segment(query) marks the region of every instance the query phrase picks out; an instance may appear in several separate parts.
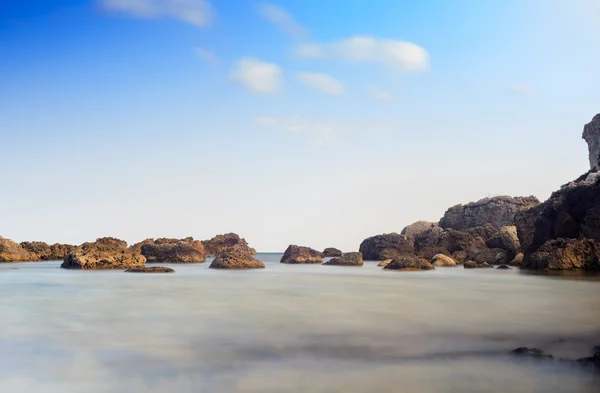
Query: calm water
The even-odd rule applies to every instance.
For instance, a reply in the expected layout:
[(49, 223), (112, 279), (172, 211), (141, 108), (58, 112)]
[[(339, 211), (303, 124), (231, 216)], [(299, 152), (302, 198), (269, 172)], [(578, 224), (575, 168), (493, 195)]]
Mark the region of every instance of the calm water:
[(539, 347), (561, 358), (587, 357), (592, 346), (600, 344), (600, 281), (527, 275), (515, 271), (467, 270), (460, 268), (440, 268), (431, 272), (384, 272), (372, 262), (360, 267), (277, 264), (281, 254), (258, 254), (268, 267), (254, 271), (223, 271), (208, 269), (209, 263), (194, 265), (172, 265), (178, 272), (171, 275), (126, 274), (120, 271), (67, 271), (59, 269), (60, 262), (0, 264), (0, 393), (98, 393), (102, 392), (227, 393), (288, 393), (484, 392), (599, 392), (600, 377), (562, 362), (523, 361), (506, 356), (507, 351), (520, 346)]

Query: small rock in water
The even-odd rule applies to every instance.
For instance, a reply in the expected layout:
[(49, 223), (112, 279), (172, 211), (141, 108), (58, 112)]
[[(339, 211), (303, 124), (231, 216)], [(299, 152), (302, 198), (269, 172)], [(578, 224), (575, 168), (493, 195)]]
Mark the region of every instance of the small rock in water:
[(507, 265), (501, 265), (496, 268), (496, 269), (507, 270), (511, 270), (511, 268)]
[(174, 269), (166, 267), (142, 267), (140, 268), (132, 268), (125, 270), (125, 272), (140, 273), (174, 273), (175, 271)]
[(533, 348), (521, 347), (511, 351), (510, 354), (513, 355), (524, 357), (543, 358), (547, 359), (551, 359), (554, 357), (551, 355), (547, 354), (543, 351), (539, 349)]

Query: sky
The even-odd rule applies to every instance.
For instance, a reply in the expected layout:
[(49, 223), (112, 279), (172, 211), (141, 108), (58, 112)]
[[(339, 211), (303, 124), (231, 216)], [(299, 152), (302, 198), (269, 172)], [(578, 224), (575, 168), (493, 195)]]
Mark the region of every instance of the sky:
[(282, 251), (290, 244), (355, 251), (364, 237), (398, 231), (416, 220), (437, 221), (448, 207), (496, 195), (549, 197), (551, 192), (588, 170), (587, 147), (581, 136), (584, 125), (600, 112), (600, 23), (600, 0), (293, 0), (270, 2), (235, 0), (2, 0), (0, 12), (0, 235), (17, 241), (36, 240), (76, 244), (111, 235), (132, 243), (150, 237), (209, 238), (219, 233), (237, 232), (259, 251)]

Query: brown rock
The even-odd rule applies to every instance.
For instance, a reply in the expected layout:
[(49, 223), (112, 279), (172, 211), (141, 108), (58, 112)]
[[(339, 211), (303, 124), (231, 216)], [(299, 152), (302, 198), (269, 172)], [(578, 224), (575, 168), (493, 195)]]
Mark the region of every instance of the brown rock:
[(126, 242), (115, 238), (108, 237), (98, 239), (92, 243), (84, 243), (73, 252), (66, 255), (60, 268), (73, 269), (116, 269), (139, 268), (144, 267), (146, 259), (141, 255), (135, 253), (128, 250)]
[(76, 247), (71, 245), (60, 244), (56, 243), (57, 244), (49, 245), (44, 242), (35, 241), (33, 242), (23, 242), (19, 244), (26, 250), (36, 255), (37, 256), (36, 260), (49, 261), (63, 260), (66, 254), (74, 251)]
[(132, 268), (125, 270), (125, 272), (138, 273), (174, 273), (175, 271), (174, 269), (167, 267), (141, 267), (139, 268)]
[(35, 261), (40, 261), (39, 257), (35, 254), (25, 249), (20, 245), (12, 240), (0, 237), (0, 262), (12, 262)]
[(383, 267), (384, 267), (388, 265), (393, 259), (388, 259), (386, 260), (385, 260), (377, 264), (379, 265), (376, 266)]
[(432, 258), (431, 263), (433, 266), (438, 267), (456, 267), (457, 265), (456, 261), (450, 257), (447, 256), (443, 254), (437, 254)]
[(520, 267), (523, 262), (524, 256), (524, 254), (522, 253), (518, 253), (515, 257), (509, 264), (509, 266), (513, 266)]
[(141, 253), (146, 259), (149, 262), (178, 263), (198, 263), (205, 262), (206, 258), (204, 254), (194, 247), (189, 243), (182, 241), (178, 241), (176, 244), (164, 242), (158, 243), (149, 243), (141, 245)]
[(516, 226), (504, 226), (486, 241), (486, 245), (491, 248), (497, 248), (505, 250), (508, 254), (509, 258), (512, 260), (520, 250), (521, 246), (517, 234), (517, 230)]
[(248, 247), (240, 244), (230, 248), (225, 252), (220, 254), (214, 259), (209, 268), (220, 269), (231, 269), (238, 270), (243, 269), (264, 268), (265, 266), (262, 262), (252, 257), (248, 249)]
[(392, 270), (411, 271), (434, 270), (435, 268), (425, 259), (418, 257), (401, 257), (399, 258), (395, 258), (383, 269)]
[(322, 264), (325, 265), (349, 266), (362, 266), (363, 262), (362, 253), (358, 252), (351, 252), (349, 253), (343, 254), (343, 256), (332, 259)]
[(414, 237), (428, 230), (433, 228), (438, 227), (438, 223), (431, 222), (425, 221), (418, 221), (414, 223), (407, 226), (401, 231), (401, 235), (404, 235), (408, 237)]
[(329, 247), (331, 248), (326, 248), (323, 252), (323, 256), (326, 257), (341, 257), (343, 254), (341, 250), (335, 248)]
[(252, 248), (250, 248), (246, 240), (238, 235), (234, 233), (228, 233), (224, 234), (218, 235), (209, 240), (202, 241), (205, 251), (209, 256), (216, 256), (233, 248), (234, 246), (239, 245), (243, 246), (247, 248), (249, 253), (253, 255), (257, 252)]
[(544, 271), (594, 270), (600, 270), (600, 242), (590, 239), (557, 239), (548, 241), (535, 252), (525, 259), (521, 267), (525, 269), (530, 269)]
[(374, 236), (366, 239), (361, 244), (359, 250), (362, 253), (365, 260), (384, 260), (393, 258), (404, 255), (414, 255), (415, 251), (413, 238), (395, 233), (391, 233)]
[(466, 269), (479, 268), (491, 268), (492, 266), (485, 262), (481, 263), (478, 263), (474, 261), (470, 260), (467, 260), (463, 265), (463, 267)]
[(286, 250), (280, 262), (288, 264), (314, 264), (319, 263), (320, 265), (323, 261), (323, 254), (318, 251), (308, 247), (299, 246), (295, 245), (290, 245)]

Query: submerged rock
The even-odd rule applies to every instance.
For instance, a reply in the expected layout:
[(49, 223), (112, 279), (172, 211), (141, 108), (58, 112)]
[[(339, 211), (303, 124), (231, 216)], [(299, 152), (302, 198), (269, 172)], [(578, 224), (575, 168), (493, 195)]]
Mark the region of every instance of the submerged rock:
[(115, 238), (108, 237), (96, 239), (97, 242), (85, 243), (80, 246), (73, 252), (66, 255), (60, 268), (71, 269), (116, 269), (139, 268), (144, 267), (146, 261), (146, 257), (128, 250), (126, 242)]
[(19, 244), (9, 239), (4, 238), (0, 236), (0, 262), (14, 262), (35, 261), (39, 260), (38, 256), (34, 253), (29, 251), (24, 248)]
[(342, 251), (336, 248), (335, 248), (329, 247), (331, 248), (326, 248), (323, 252), (323, 256), (326, 257), (340, 257), (343, 255)]
[(138, 273), (174, 273), (175, 271), (174, 269), (167, 267), (141, 267), (139, 268), (132, 268), (125, 270), (125, 272)]
[(431, 263), (433, 266), (438, 267), (456, 267), (457, 265), (456, 261), (450, 257), (447, 256), (443, 254), (437, 254), (432, 258)]
[(178, 241), (176, 244), (164, 242), (160, 243), (149, 243), (141, 245), (141, 253), (146, 259), (149, 262), (178, 263), (200, 263), (205, 262), (206, 258), (204, 254), (194, 247), (189, 243), (182, 241)]
[(262, 262), (252, 257), (247, 247), (243, 245), (237, 245), (220, 254), (214, 259), (209, 268), (220, 269), (231, 269), (238, 270), (243, 269), (264, 268), (265, 266)]
[(234, 246), (239, 246), (247, 248), (247, 251), (252, 255), (256, 255), (256, 250), (250, 247), (245, 239), (234, 233), (229, 233), (225, 234), (221, 234), (214, 237), (209, 240), (202, 241), (203, 246), (208, 256), (216, 256), (222, 253), (233, 249)]
[(521, 347), (511, 351), (510, 352), (509, 354), (522, 357), (527, 357), (545, 359), (551, 359), (554, 357), (551, 355), (547, 354), (543, 351), (539, 349), (533, 348)]
[(286, 250), (279, 263), (294, 264), (319, 264), (323, 263), (323, 253), (308, 247), (294, 245), (290, 245)]
[(362, 266), (363, 262), (362, 253), (358, 252), (351, 252), (349, 253), (343, 254), (343, 256), (332, 259), (322, 264), (325, 265), (349, 266)]
[(392, 270), (412, 271), (435, 270), (434, 266), (427, 260), (419, 257), (401, 257), (399, 258), (395, 258), (383, 269)]
[(558, 239), (548, 241), (535, 252), (528, 257), (522, 264), (522, 268), (545, 271), (593, 270), (600, 270), (600, 242), (590, 239)]
[(384, 260), (406, 255), (415, 255), (414, 238), (394, 233), (387, 234), (378, 235), (365, 239), (360, 245), (359, 250), (362, 254), (365, 260)]
[(492, 268), (492, 266), (486, 262), (479, 263), (475, 261), (471, 260), (467, 260), (463, 265), (463, 267), (466, 269), (481, 268)]
[(507, 265), (501, 265), (497, 267), (496, 268), (496, 269), (505, 270), (511, 270), (511, 268)]

